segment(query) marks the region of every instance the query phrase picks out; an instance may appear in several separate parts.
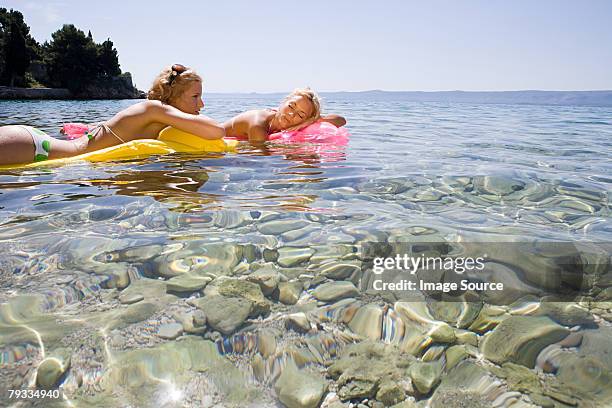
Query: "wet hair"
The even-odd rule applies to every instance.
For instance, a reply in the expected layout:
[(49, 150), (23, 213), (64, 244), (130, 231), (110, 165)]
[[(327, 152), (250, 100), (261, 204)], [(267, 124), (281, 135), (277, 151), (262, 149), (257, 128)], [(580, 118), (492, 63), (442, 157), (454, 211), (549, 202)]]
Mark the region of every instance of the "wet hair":
[(193, 70), (180, 64), (175, 64), (170, 67), (165, 68), (155, 79), (148, 93), (148, 99), (153, 100), (158, 100), (164, 103), (169, 104), (184, 93), (190, 84), (194, 82), (202, 82), (202, 78)]
[(289, 95), (284, 98), (283, 102), (295, 96), (299, 96), (307, 98), (311, 102), (312, 106), (312, 114), (301, 123), (295, 126), (285, 129), (289, 131), (294, 130), (298, 130), (307, 126), (319, 120), (321, 112), (321, 104), (320, 99), (316, 92), (311, 89), (307, 87), (305, 88), (297, 88), (292, 91)]

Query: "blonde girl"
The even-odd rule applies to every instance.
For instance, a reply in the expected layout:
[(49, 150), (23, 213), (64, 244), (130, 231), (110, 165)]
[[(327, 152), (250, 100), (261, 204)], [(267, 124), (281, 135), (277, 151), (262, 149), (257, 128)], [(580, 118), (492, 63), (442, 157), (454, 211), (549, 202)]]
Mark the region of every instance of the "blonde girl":
[(31, 126), (15, 125), (0, 127), (0, 165), (28, 163), (35, 161), (69, 157), (109, 147), (137, 139), (155, 139), (163, 128), (171, 126), (206, 139), (221, 139), (225, 134), (224, 128), (214, 120), (198, 114), (204, 105), (202, 98), (202, 78), (194, 71), (180, 64), (176, 64), (163, 70), (156, 78), (148, 94), (148, 100), (131, 106), (115, 115), (110, 119), (87, 128), (83, 135), (73, 140), (62, 140), (54, 138)]
[(267, 109), (251, 110), (238, 115), (223, 124), (227, 136), (235, 137), (241, 139), (247, 139), (252, 142), (264, 142), (270, 134), (285, 130), (295, 130), (300, 129), (320, 120), (332, 123), (338, 127), (343, 126), (347, 121), (339, 115), (331, 115), (321, 116), (321, 105), (318, 95), (309, 88), (298, 88), (288, 95), (276, 109)]

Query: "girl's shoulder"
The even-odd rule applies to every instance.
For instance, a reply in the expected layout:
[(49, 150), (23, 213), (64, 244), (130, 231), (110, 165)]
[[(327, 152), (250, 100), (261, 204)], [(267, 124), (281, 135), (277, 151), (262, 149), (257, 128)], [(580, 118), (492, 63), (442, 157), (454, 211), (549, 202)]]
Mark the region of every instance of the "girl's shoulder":
[(153, 109), (157, 109), (161, 108), (163, 104), (159, 101), (153, 100), (145, 100), (134, 104), (123, 110), (123, 112), (132, 112), (136, 113), (136, 112), (140, 113), (152, 110)]
[(243, 112), (239, 114), (234, 117), (235, 120), (245, 121), (250, 123), (265, 120), (270, 116), (271, 112), (266, 109), (254, 109)]

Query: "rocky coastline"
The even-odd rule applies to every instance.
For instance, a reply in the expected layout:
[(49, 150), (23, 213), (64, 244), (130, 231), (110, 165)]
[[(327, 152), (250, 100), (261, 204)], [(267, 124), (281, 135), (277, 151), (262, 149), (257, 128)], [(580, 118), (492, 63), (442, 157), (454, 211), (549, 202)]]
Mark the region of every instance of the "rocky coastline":
[(66, 88), (28, 88), (0, 86), (0, 100), (71, 100), (75, 99), (79, 100), (132, 99), (144, 99), (146, 96), (145, 92), (139, 90), (133, 85), (131, 76), (128, 72), (115, 77), (101, 79), (97, 80), (78, 93), (75, 93)]

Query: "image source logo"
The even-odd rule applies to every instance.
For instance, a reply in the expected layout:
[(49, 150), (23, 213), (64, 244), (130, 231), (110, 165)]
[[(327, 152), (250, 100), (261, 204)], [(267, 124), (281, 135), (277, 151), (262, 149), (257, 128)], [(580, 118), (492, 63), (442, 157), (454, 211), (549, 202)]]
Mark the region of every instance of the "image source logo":
[(572, 301), (585, 296), (593, 296), (606, 288), (611, 277), (612, 243), (535, 242), (453, 242), (388, 243), (370, 242), (362, 245), (363, 267), (362, 290), (372, 294), (387, 294), (399, 299), (422, 300), (426, 298), (449, 301), (485, 301), (492, 304), (510, 304), (526, 296), (534, 296), (545, 301)]

